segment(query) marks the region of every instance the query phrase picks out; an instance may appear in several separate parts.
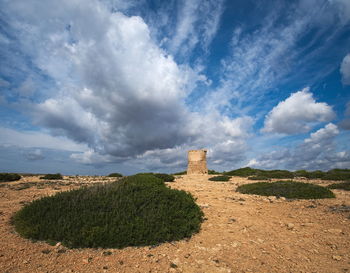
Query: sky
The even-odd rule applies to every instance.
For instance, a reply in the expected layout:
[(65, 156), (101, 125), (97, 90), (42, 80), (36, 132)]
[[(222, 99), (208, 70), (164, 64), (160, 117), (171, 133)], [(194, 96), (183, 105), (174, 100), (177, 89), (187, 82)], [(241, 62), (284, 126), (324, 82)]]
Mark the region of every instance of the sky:
[(103, 175), (113, 172), (128, 174), (139, 172), (174, 172), (186, 170), (188, 150), (207, 149), (208, 168), (219, 171), (230, 170), (246, 166), (265, 169), (312, 170), (328, 170), (334, 168), (350, 168), (350, 4), (349, 0), (262, 0), (189, 0), (185, 1), (137, 0), (124, 1), (120, 0), (0, 0), (0, 172), (53, 173), (91, 175)]

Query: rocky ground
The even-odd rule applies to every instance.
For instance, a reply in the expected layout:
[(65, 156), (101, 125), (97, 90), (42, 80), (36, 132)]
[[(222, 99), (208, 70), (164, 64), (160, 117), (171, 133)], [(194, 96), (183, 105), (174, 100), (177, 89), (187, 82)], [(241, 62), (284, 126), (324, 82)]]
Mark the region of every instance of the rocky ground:
[[(38, 198), (89, 184), (107, 182), (115, 179), (99, 177), (66, 177), (61, 181), (43, 181), (35, 177), (26, 177), (17, 182), (0, 183), (0, 272), (152, 272), (187, 272), (191, 273), (242, 272), (350, 272), (350, 192), (335, 190), (336, 199), (296, 201), (239, 194), (235, 190), (238, 185), (252, 182), (244, 178), (234, 177), (228, 182), (216, 182), (208, 181), (209, 176), (181, 176), (173, 183), (169, 183), (170, 187), (189, 191), (194, 195), (205, 214), (205, 220), (199, 233), (187, 240), (148, 247), (117, 249), (67, 249), (59, 244), (52, 246), (43, 242), (34, 242), (21, 238), (14, 230), (10, 222), (11, 216), (26, 203)], [(309, 181), (313, 183), (323, 184), (323, 181)]]

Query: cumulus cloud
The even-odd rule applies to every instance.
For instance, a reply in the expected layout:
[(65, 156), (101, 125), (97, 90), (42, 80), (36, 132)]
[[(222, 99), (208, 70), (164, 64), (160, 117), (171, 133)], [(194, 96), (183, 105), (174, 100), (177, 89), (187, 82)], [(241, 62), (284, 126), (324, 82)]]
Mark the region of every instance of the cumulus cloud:
[(78, 144), (71, 140), (65, 137), (58, 137), (52, 136), (46, 133), (38, 131), (21, 131), (8, 128), (0, 127), (0, 145), (10, 146), (23, 147), (27, 148), (34, 147), (41, 148), (58, 149), (69, 151), (83, 151), (87, 150), (87, 146), (84, 144)]
[(29, 150), (24, 153), (25, 158), (30, 161), (32, 161), (43, 160), (45, 157), (40, 149), (35, 149), (33, 150)]
[(248, 166), (253, 167), (273, 169), (271, 168), (285, 168), (294, 170), (301, 169), (320, 169), (327, 170), (333, 168), (347, 168), (350, 163), (350, 151), (338, 151), (335, 143), (335, 139), (339, 133), (339, 128), (335, 125), (329, 122), (325, 127), (320, 129), (313, 133), (301, 143), (294, 148), (282, 148), (279, 150), (271, 152), (257, 158), (254, 158), (249, 161)]
[[(28, 2), (12, 1), (8, 3), (9, 14), (16, 14), (14, 26), (22, 43), (21, 50), (27, 54), (36, 66), (54, 82), (56, 90), (50, 89), (42, 99), (28, 105), (35, 125), (49, 129), (52, 135), (58, 137), (63, 136), (89, 147), (71, 155), (71, 159), (86, 164), (107, 164), (132, 159), (166, 165), (179, 164), (178, 157), (169, 156), (169, 151), (181, 150), (182, 155), (189, 148), (208, 148), (214, 151), (237, 151), (236, 155), (230, 157), (234, 161), (245, 153), (244, 139), (253, 123), (249, 117), (240, 117), (230, 118), (215, 111), (205, 114), (191, 112), (185, 103), (185, 99), (200, 80), (206, 82), (205, 76), (186, 65), (178, 65), (170, 55), (156, 44), (145, 21), (140, 16), (126, 16), (116, 8), (112, 10), (100, 1), (95, 0), (71, 2), (67, 0), (61, 1), (59, 5), (51, 1), (45, 2), (33, 0)], [(208, 28), (205, 35), (207, 39), (205, 43), (209, 43), (214, 33)], [(239, 144), (240, 148), (235, 150), (235, 144)], [(43, 12), (37, 13), (39, 9)]]
[(344, 85), (350, 85), (350, 54), (347, 54), (344, 58), (341, 64), (340, 68), (340, 72), (342, 76), (342, 81)]
[(350, 130), (350, 100), (346, 105), (346, 107), (344, 115), (345, 118), (339, 123), (340, 128), (344, 129), (345, 130)]
[(304, 88), (304, 89), (290, 95), (286, 100), (281, 102), (268, 113), (265, 119), (263, 132), (272, 132), (284, 134), (291, 134), (304, 133), (310, 131), (312, 123), (331, 121), (335, 116), (335, 115), (332, 109), (328, 104), (316, 102), (308, 88)]

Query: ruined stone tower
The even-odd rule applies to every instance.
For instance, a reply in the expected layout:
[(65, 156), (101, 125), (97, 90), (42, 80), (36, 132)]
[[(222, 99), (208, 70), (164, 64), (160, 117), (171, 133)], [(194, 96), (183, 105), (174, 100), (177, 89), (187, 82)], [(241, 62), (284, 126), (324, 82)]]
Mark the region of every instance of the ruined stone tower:
[(206, 161), (206, 156), (207, 150), (191, 150), (189, 151), (188, 152), (188, 166), (187, 173), (188, 175), (195, 174), (207, 174), (208, 172)]

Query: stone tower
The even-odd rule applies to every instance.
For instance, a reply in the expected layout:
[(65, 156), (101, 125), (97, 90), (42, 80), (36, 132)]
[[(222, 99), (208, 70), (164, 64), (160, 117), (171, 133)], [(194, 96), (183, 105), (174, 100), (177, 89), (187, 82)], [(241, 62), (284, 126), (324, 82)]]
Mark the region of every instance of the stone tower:
[(208, 174), (208, 171), (206, 161), (206, 156), (207, 150), (191, 150), (189, 151), (188, 152), (188, 166), (187, 173), (188, 175), (195, 174)]

